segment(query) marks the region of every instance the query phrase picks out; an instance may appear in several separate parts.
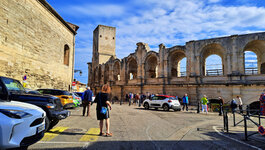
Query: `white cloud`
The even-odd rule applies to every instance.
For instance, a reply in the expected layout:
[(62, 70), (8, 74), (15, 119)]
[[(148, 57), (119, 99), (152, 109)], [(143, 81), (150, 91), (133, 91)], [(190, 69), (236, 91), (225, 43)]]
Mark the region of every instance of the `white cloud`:
[[(237, 6), (229, 5), (223, 6), (221, 0), (143, 0), (132, 0), (127, 3), (118, 5), (100, 4), (88, 4), (81, 6), (73, 6), (66, 9), (64, 13), (75, 15), (81, 18), (86, 18), (79, 24), (80, 28), (77, 37), (77, 48), (76, 49), (77, 53), (76, 58), (85, 59), (88, 61), (92, 61), (92, 46), (93, 30), (98, 24), (102, 24), (116, 27), (116, 54), (119, 59), (127, 56), (135, 51), (137, 42), (144, 42), (149, 44), (152, 50), (158, 50), (158, 45), (163, 42), (167, 47), (177, 45), (185, 45), (185, 43), (191, 40), (195, 40), (211, 38), (236, 34), (241, 34), (250, 33), (258, 31), (264, 31), (265, 27), (265, 8), (239, 4)], [(84, 60), (82, 60), (83, 65), (87, 66)], [(76, 64), (81, 66), (81, 62)], [(82, 56), (85, 52), (86, 57)], [(107, 16), (108, 20), (104, 20)]]

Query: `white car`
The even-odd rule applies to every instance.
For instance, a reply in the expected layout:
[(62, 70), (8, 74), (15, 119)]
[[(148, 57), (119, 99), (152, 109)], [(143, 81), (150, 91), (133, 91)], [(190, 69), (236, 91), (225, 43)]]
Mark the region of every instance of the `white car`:
[(45, 122), (46, 113), (40, 108), (36, 106), (31, 104), (14, 101), (2, 100), (0, 100), (0, 149), (19, 148), (26, 148), (30, 145), (35, 143), (41, 139), (44, 136)]
[(162, 108), (166, 111), (169, 111), (169, 109), (174, 109), (175, 111), (179, 111), (181, 110), (181, 106), (178, 99), (176, 99), (176, 97), (165, 95), (156, 95), (158, 96), (154, 96), (150, 99), (148, 99), (144, 100), (143, 105), (145, 109), (153, 108), (158, 109), (158, 108)]

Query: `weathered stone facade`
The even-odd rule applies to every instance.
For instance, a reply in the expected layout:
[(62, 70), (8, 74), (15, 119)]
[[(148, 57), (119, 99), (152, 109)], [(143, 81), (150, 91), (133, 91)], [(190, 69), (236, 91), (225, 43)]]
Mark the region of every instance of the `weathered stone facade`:
[[(97, 93), (104, 83), (110, 84), (112, 88), (112, 97), (116, 97), (120, 99), (124, 99), (126, 93), (130, 92), (137, 93), (147, 93), (145, 92), (173, 95), (182, 96), (186, 93), (188, 93), (193, 104), (197, 103), (201, 97), (205, 94), (210, 98), (218, 98), (218, 96), (223, 96), (226, 102), (227, 102), (238, 95), (242, 96), (243, 103), (246, 104), (258, 100), (260, 94), (265, 88), (265, 76), (264, 72), (265, 56), (265, 33), (252, 33), (254, 34), (238, 35), (202, 40), (188, 42), (183, 46), (175, 46), (167, 49), (163, 44), (159, 44), (159, 52), (151, 51), (148, 45), (144, 43), (137, 43), (137, 49), (128, 56), (122, 59), (116, 59), (114, 55), (105, 63), (90, 67), (90, 73), (94, 73), (89, 76), (89, 83)], [(205, 72), (205, 62), (206, 58), (214, 53), (222, 58), (222, 75), (216, 76), (207, 76)], [(245, 72), (244, 61), (244, 51), (251, 51), (257, 54), (258, 68), (258, 74), (252, 75), (247, 75)], [(180, 76), (180, 72), (179, 61), (186, 57), (187, 61), (186, 70), (186, 77)]]
[(35, 89), (40, 88), (53, 88), (70, 90), (73, 77), (75, 37), (78, 26), (65, 22), (53, 8), (44, 0), (2, 0), (0, 3), (0, 67), (0, 75), (14, 78), (22, 81), (22, 78), (26, 73), (27, 77), (27, 88)]

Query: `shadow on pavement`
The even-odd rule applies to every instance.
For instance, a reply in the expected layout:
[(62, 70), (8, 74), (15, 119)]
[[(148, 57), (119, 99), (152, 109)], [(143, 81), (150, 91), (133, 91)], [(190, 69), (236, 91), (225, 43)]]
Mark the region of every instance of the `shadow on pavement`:
[(178, 112), (180, 111), (175, 111), (171, 109), (169, 111), (165, 111), (161, 108), (157, 109), (153, 108), (147, 109), (139, 107), (140, 108), (134, 108), (134, 109), (146, 111), (154, 111), (167, 112)]

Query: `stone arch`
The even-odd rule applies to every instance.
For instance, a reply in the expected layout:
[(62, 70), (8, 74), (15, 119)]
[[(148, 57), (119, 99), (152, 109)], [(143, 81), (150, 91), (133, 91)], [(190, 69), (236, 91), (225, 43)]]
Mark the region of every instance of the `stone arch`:
[(180, 61), (184, 58), (186, 57), (185, 51), (180, 49), (176, 49), (178, 50), (174, 50), (169, 53), (169, 77), (173, 78), (174, 77), (181, 77), (180, 66)]
[(109, 71), (110, 73), (109, 65), (107, 64), (105, 64), (104, 73), (104, 84), (107, 84), (109, 80)]
[(114, 62), (113, 71), (113, 77), (114, 81), (119, 81), (120, 79), (121, 72), (120, 74), (121, 70), (121, 64), (119, 60), (115, 60)]
[(69, 58), (70, 54), (69, 56), (70, 52), (70, 49), (68, 45), (66, 43), (64, 46), (64, 65), (70, 66), (69, 65)]
[(205, 46), (201, 49), (200, 65), (201, 75), (205, 76), (206, 74), (206, 63), (205, 65), (207, 57), (209, 57), (211, 55), (217, 55), (221, 57), (222, 63), (222, 72), (221, 76), (222, 75), (226, 74), (226, 70), (227, 66), (226, 61), (226, 51), (220, 44), (216, 43), (211, 43), (213, 44), (209, 44)]
[(137, 64), (137, 60), (136, 58), (132, 56), (131, 58), (130, 56), (127, 62), (127, 79), (129, 80), (136, 79), (137, 77), (137, 70), (138, 66)]
[[(244, 53), (244, 52), (249, 51), (254, 52), (257, 56), (257, 61), (258, 67), (257, 67), (259, 75), (260, 74), (265, 74), (265, 41), (263, 40), (255, 40), (248, 42), (244, 48), (243, 51), (243, 55)], [(244, 65), (243, 63), (244, 67), (245, 69), (245, 58), (244, 60)]]
[(158, 65), (159, 59), (157, 55), (157, 53), (153, 52), (148, 52), (147, 56), (146, 54), (145, 63), (145, 78), (157, 78), (158, 76)]

